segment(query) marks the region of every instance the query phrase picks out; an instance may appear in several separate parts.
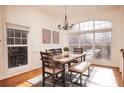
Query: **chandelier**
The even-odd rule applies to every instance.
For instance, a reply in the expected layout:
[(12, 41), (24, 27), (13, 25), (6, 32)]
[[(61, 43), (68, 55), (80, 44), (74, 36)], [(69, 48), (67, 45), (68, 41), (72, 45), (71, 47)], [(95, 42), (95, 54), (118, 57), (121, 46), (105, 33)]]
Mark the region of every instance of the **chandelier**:
[(65, 6), (65, 14), (64, 25), (62, 26), (63, 25), (58, 25), (58, 29), (61, 30), (69, 30), (70, 29), (71, 30), (74, 24), (69, 25), (67, 17), (67, 6)]

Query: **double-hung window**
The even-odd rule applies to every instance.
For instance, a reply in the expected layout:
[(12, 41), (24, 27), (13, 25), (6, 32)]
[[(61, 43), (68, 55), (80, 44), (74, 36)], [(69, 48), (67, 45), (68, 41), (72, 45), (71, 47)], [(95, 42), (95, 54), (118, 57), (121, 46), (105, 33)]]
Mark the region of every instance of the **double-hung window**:
[(28, 64), (28, 31), (18, 29), (12, 28), (7, 28), (7, 46), (8, 50), (7, 48), (8, 52), (8, 68), (11, 68), (20, 66)]

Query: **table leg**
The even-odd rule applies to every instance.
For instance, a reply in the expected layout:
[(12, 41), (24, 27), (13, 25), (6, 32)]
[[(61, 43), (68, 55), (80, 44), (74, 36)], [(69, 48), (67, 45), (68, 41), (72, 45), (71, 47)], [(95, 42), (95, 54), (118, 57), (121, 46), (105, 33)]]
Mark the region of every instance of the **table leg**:
[(64, 88), (66, 86), (65, 83), (65, 64), (63, 64), (63, 67), (64, 71), (62, 72), (63, 82)]

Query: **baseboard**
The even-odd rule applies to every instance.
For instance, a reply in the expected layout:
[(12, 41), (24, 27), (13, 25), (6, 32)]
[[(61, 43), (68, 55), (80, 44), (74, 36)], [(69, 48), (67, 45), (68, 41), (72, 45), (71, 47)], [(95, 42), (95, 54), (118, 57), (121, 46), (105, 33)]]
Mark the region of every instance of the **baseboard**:
[(113, 66), (108, 66), (100, 64), (93, 64), (91, 65), (103, 67), (114, 68), (118, 68), (119, 70), (119, 67)]
[(12, 77), (16, 75), (18, 75), (32, 70), (37, 69), (41, 67), (41, 64), (37, 64), (37, 65), (30, 66), (27, 68), (20, 71), (15, 72), (17, 71), (13, 72), (15, 73), (9, 72), (1, 73), (0, 76), (0, 80), (1, 80)]

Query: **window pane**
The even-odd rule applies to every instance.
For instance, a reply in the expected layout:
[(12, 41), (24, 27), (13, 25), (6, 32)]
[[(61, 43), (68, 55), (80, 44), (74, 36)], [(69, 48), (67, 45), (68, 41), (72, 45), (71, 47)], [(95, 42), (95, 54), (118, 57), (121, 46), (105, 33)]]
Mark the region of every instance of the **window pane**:
[(7, 29), (7, 37), (14, 37), (14, 33), (11, 29)]
[(27, 32), (22, 32), (22, 38), (27, 38)]
[(75, 35), (69, 35), (69, 44), (78, 44), (78, 37)]
[(15, 33), (15, 37), (21, 37), (21, 31), (16, 31)]
[(93, 34), (82, 34), (80, 37), (81, 47), (82, 47), (84, 52), (86, 52), (87, 56), (86, 57), (86, 61), (91, 61), (93, 57), (93, 48), (92, 50), (93, 46)]
[(80, 40), (81, 44), (86, 45), (91, 45), (93, 42), (93, 34), (83, 34), (80, 36)]
[(27, 56), (27, 47), (8, 47), (8, 68), (16, 67), (22, 65), (26, 65), (28, 61), (26, 60), (28, 59)]
[(78, 45), (71, 46), (70, 44), (69, 48), (71, 53), (75, 52), (73, 51), (75, 50), (73, 49), (78, 47)]
[(93, 21), (89, 21), (89, 26), (93, 26)]
[(22, 39), (22, 44), (27, 44), (27, 39)]
[(112, 28), (112, 23), (111, 22), (103, 21), (95, 21), (95, 29), (101, 29)]
[(102, 44), (106, 45), (111, 44), (111, 32), (105, 32), (103, 33), (95, 33), (95, 44), (99, 44), (97, 45), (101, 44), (104, 45)]
[(101, 33), (95, 33), (95, 52), (94, 50), (95, 54), (95, 58), (98, 59), (110, 60), (111, 54), (110, 55), (111, 49), (111, 32), (105, 32)]
[(88, 21), (86, 22), (80, 23), (80, 30), (83, 31), (89, 30), (93, 30), (93, 21)]
[(7, 38), (7, 44), (14, 44), (14, 38)]
[(12, 45), (10, 44), (18, 45), (23, 44), (27, 44), (27, 32), (25, 31), (14, 29), (12, 29), (8, 28), (7, 31), (7, 44), (8, 44)]
[(15, 44), (21, 44), (21, 39), (17, 38), (15, 38)]
[(111, 56), (111, 46), (102, 46), (96, 45), (95, 48), (95, 58), (97, 59), (99, 59), (102, 60), (100, 59), (105, 60), (110, 60)]

